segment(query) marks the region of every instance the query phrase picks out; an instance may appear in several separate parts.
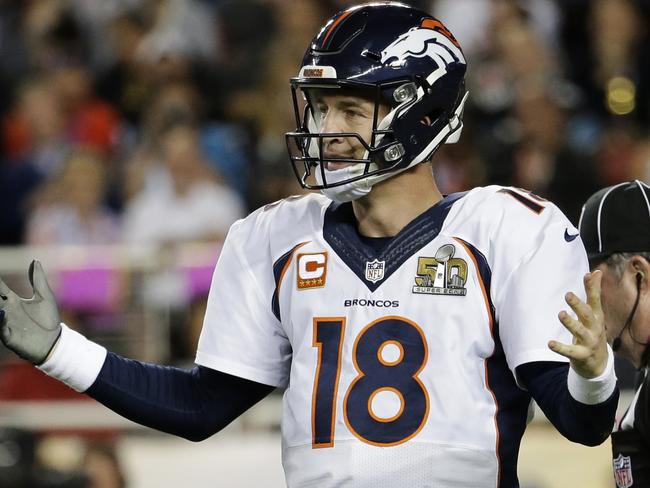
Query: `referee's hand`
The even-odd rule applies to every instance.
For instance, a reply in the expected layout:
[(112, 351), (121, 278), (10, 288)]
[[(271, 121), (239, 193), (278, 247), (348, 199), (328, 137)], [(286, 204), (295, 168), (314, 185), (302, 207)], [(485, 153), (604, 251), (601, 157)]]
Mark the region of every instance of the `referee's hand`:
[(584, 283), (587, 299), (587, 303), (583, 302), (572, 292), (567, 293), (565, 298), (567, 303), (577, 315), (577, 320), (563, 310), (558, 315), (560, 321), (573, 334), (573, 343), (569, 345), (554, 341), (549, 341), (548, 347), (555, 352), (570, 359), (571, 366), (575, 372), (584, 378), (589, 379), (600, 376), (605, 370), (608, 358), (606, 334), (604, 324), (604, 320), (600, 297), (602, 273), (598, 271), (585, 274)]
[(45, 361), (55, 345), (61, 333), (61, 328), (58, 310), (54, 296), (48, 284), (42, 266), (39, 261), (32, 261), (29, 270), (29, 279), (33, 289), (33, 296), (28, 299), (17, 296), (0, 278), (0, 340), (9, 348), (22, 358), (39, 365)]

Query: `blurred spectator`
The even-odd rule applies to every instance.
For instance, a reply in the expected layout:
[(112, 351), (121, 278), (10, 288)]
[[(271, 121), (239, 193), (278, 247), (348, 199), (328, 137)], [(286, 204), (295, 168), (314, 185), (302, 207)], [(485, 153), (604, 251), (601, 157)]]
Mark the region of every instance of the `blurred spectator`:
[(119, 117), (116, 111), (107, 103), (97, 98), (94, 92), (92, 76), (88, 69), (81, 65), (71, 65), (56, 69), (52, 74), (52, 81), (62, 105), (67, 122), (67, 136), (72, 144), (88, 146), (106, 153), (110, 151), (115, 142), (119, 121)]
[(150, 98), (148, 83), (149, 81), (144, 68), (139, 62), (137, 55), (138, 46), (146, 34), (148, 25), (146, 17), (138, 11), (134, 10), (125, 12), (108, 21), (105, 31), (106, 35), (104, 39), (110, 46), (113, 58), (106, 68), (102, 70), (98, 76), (97, 83), (98, 94), (117, 108), (126, 120), (133, 124), (139, 123), (141, 114)]
[(639, 142), (640, 136), (635, 127), (628, 124), (611, 125), (611, 126), (601, 134), (600, 143), (597, 148), (596, 156), (597, 166), (595, 169), (600, 180), (604, 185), (613, 185), (619, 182), (633, 179), (635, 175), (635, 160), (642, 146)]
[(47, 83), (45, 79), (36, 77), (23, 81), (19, 96), (12, 111), (3, 117), (1, 129), (4, 153), (0, 163), (0, 204), (5, 210), (0, 217), (0, 244), (18, 244), (24, 241), (24, 230), (28, 209), (27, 202), (31, 193), (36, 189), (43, 179), (59, 171), (68, 149), (64, 136), (65, 123), (61, 104), (52, 86)]
[(223, 41), (219, 75), (221, 90), (225, 92), (220, 96), (229, 95), (231, 91), (254, 88), (263, 81), (264, 71), (259, 67), (266, 66), (269, 46), (277, 35), (277, 21), (274, 15), (272, 5), (255, 0), (222, 0), (218, 8), (219, 14), (218, 22)]
[(637, 149), (632, 161), (630, 179), (638, 179), (646, 182), (650, 182), (650, 137), (646, 136), (639, 139), (637, 143)]
[(265, 174), (265, 179), (256, 178), (251, 181), (251, 206), (255, 207), (302, 191), (296, 181), (286, 154), (286, 147), (284, 137), (285, 132), (295, 129), (296, 125), (288, 82), (289, 77), (297, 75), (296, 68), (300, 63), (304, 54), (304, 48), (318, 29), (323, 18), (327, 17), (337, 10), (326, 3), (310, 0), (301, 1), (300, 3), (277, 0), (270, 3), (274, 9), (274, 22), (276, 35), (266, 51), (266, 62), (257, 68), (262, 72), (259, 84), (252, 88), (244, 88), (233, 93), (226, 108), (227, 116), (237, 120), (250, 121), (257, 140), (256, 156), (257, 166), (250, 175)]
[(214, 19), (215, 15), (211, 13), (205, 4), (195, 0), (159, 0), (151, 3), (154, 7), (154, 22), (152, 27), (138, 47), (140, 54), (144, 60), (155, 63), (164, 58), (185, 58), (197, 61), (216, 60), (219, 49), (219, 38), (216, 32), (217, 24)]
[(23, 243), (24, 228), (28, 213), (27, 198), (38, 186), (42, 178), (38, 171), (32, 165), (9, 165), (1, 161), (0, 166), (0, 207), (4, 209), (0, 214), (0, 245), (17, 245)]
[(100, 443), (96, 442), (88, 444), (82, 463), (82, 472), (85, 476), (87, 480), (86, 488), (127, 488), (127, 483), (114, 445), (109, 443)]
[(3, 141), (8, 159), (16, 164), (27, 162), (36, 166), (43, 175), (49, 176), (58, 170), (63, 161), (63, 155), (74, 145), (89, 146), (108, 153), (115, 142), (119, 120), (118, 114), (106, 103), (96, 98), (93, 92), (91, 75), (87, 69), (81, 65), (59, 67), (48, 74), (25, 81), (16, 107), (3, 121)]
[(200, 148), (198, 132), (192, 126), (181, 125), (169, 130), (163, 137), (160, 154), (163, 171), (146, 172), (143, 176), (144, 184), (140, 190), (126, 206), (124, 236), (126, 242), (157, 244), (171, 244), (194, 240), (209, 240), (220, 239), (224, 237), (230, 225), (244, 214), (244, 204), (236, 193), (219, 181), (206, 162)]
[(145, 150), (155, 150), (159, 145), (163, 136), (167, 131), (175, 126), (182, 125), (198, 126), (204, 117), (201, 111), (201, 100), (196, 88), (192, 83), (185, 81), (169, 82), (159, 87), (152, 99), (144, 115), (140, 132), (140, 141)]
[(194, 361), (196, 349), (202, 328), (207, 306), (207, 290), (203, 295), (190, 298), (188, 298), (186, 308), (179, 311), (172, 316), (169, 346), (170, 350), (170, 358), (173, 363), (181, 367), (192, 367)]
[(118, 242), (121, 237), (119, 218), (104, 205), (107, 187), (106, 172), (105, 165), (99, 154), (90, 150), (78, 150), (70, 155), (60, 175), (47, 184), (37, 199), (36, 206), (28, 221), (26, 239), (27, 243), (33, 245), (61, 245), (65, 244), (92, 245), (112, 244)]
[(43, 176), (48, 176), (58, 171), (68, 150), (68, 145), (65, 132), (66, 124), (62, 101), (54, 86), (44, 77), (35, 77), (24, 81), (14, 110), (5, 117), (2, 126), (5, 154), (9, 164), (32, 164)]
[(648, 28), (650, 5), (643, 0), (573, 0), (565, 5), (562, 32), (563, 50), (566, 73), (580, 88), (583, 95), (583, 110), (595, 113), (599, 118), (629, 116), (646, 125), (650, 122), (650, 68), (646, 59), (650, 41), (650, 32)]
[(577, 225), (582, 202), (597, 189), (598, 184), (593, 161), (576, 153), (567, 145), (566, 134), (566, 111), (549, 95), (540, 94), (536, 96), (520, 97), (515, 108), (521, 137), (520, 142), (513, 147), (513, 183), (536, 193), (556, 203), (573, 223)]
[[(166, 187), (167, 171), (160, 168), (161, 136), (178, 123), (195, 126), (203, 158), (252, 208), (299, 191), (287, 160), (283, 134), (295, 126), (287, 80), (303, 56), (303, 48), (323, 18), (356, 2), (348, 0), (286, 2), (282, 0), (51, 0), (39, 2), (4, 1), (0, 6), (0, 67), (0, 86), (6, 94), (0, 104), (2, 150), (0, 182), (5, 188), (0, 200), (10, 211), (0, 218), (1, 243), (18, 243), (23, 237), (25, 201), (41, 178), (49, 179), (59, 172), (69, 152), (80, 146), (90, 146), (108, 154), (108, 179), (112, 185), (110, 206), (118, 211), (146, 182), (151, 188)], [(470, 181), (480, 183), (521, 184), (559, 201), (570, 214), (579, 197), (570, 195), (567, 174), (588, 174), (577, 183), (587, 189), (595, 178), (603, 186), (631, 173), (648, 177), (643, 138), (650, 120), (650, 67), (643, 57), (650, 44), (649, 3), (639, 0), (420, 0), (411, 3), (439, 15), (457, 32), (469, 60), (467, 134), (459, 145), (439, 154), (438, 178), (450, 189), (460, 189)], [(541, 109), (539, 120), (558, 119), (547, 131), (531, 110)]]
[[(117, 55), (112, 44), (109, 40), (109, 29), (113, 20), (130, 12), (136, 12), (144, 9), (149, 0), (66, 0), (75, 19), (79, 23), (88, 44), (88, 65), (95, 73), (106, 69)], [(123, 42), (128, 42), (132, 39), (127, 36)]]
[[(478, 186), (482, 186), (486, 183), (484, 169), (484, 163), (474, 151), (474, 146), (467, 143), (460, 142), (453, 145), (446, 145), (439, 149), (436, 155), (436, 163), (433, 169), (437, 184), (443, 194), (448, 194), (461, 191)], [(468, 130), (467, 135), (471, 137)]]
[(28, 67), (28, 61), (27, 48), (22, 30), (24, 13), (26, 9), (26, 3), (21, 0), (6, 0), (0, 3), (0, 47), (0, 87), (3, 95), (0, 99), (0, 114), (4, 113), (11, 105), (14, 86), (24, 77)]
[(207, 163), (223, 176), (227, 183), (243, 197), (247, 191), (247, 179), (250, 163), (250, 144), (247, 132), (235, 123), (207, 121), (198, 89), (189, 82), (173, 82), (162, 86), (157, 93), (144, 116), (143, 124), (140, 133), (140, 148), (144, 153), (151, 154), (157, 150), (162, 136), (171, 127), (181, 124), (194, 125), (199, 132), (200, 144)]
[(54, 68), (71, 63), (88, 63), (90, 45), (80, 24), (70, 8), (69, 2), (61, 0), (28, 2), (23, 22), (28, 59), (31, 69), (38, 71), (47, 71)]
[(477, 138), (474, 143), (485, 165), (470, 166), (473, 176), (485, 175), (486, 182), (523, 187), (555, 202), (573, 222), (577, 223), (581, 204), (598, 186), (598, 175), (594, 159), (597, 149), (590, 131), (593, 127), (587, 119), (573, 119), (580, 100), (578, 90), (564, 78), (559, 56), (556, 50), (557, 40), (552, 37), (558, 22), (558, 11), (546, 1), (534, 7), (533, 2), (506, 0), (494, 0), (485, 40), (477, 49), (475, 63), (471, 63), (468, 81), (472, 104), (468, 109), (476, 112), (468, 118), (468, 125)]
[(36, 452), (39, 440), (36, 435), (28, 431), (10, 428), (0, 428), (0, 488), (88, 488), (86, 478), (79, 474), (55, 470), (43, 465), (36, 456)]

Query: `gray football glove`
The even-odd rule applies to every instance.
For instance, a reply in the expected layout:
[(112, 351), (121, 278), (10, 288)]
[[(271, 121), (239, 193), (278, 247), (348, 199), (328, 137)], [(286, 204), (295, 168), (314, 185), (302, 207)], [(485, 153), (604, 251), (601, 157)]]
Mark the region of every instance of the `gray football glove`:
[(54, 296), (48, 284), (42, 266), (39, 261), (32, 261), (29, 270), (29, 279), (34, 291), (33, 297), (28, 299), (21, 298), (16, 294), (0, 279), (0, 338), (4, 344), (22, 358), (39, 365), (45, 361), (60, 335), (61, 328), (58, 310)]

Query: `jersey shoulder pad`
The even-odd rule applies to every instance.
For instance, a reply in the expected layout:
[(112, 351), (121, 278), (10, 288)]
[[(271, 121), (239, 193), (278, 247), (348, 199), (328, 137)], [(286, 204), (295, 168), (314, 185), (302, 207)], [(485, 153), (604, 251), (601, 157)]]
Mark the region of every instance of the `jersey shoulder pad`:
[(261, 207), (253, 212), (249, 216), (234, 223), (229, 232), (228, 238), (239, 242), (244, 246), (253, 245), (257, 247), (274, 243), (281, 247), (285, 240), (288, 244), (304, 240), (304, 235), (310, 235), (322, 228), (323, 213), (331, 201), (321, 194), (310, 193), (310, 194), (292, 196)]
[(547, 232), (555, 233), (569, 242), (578, 236), (578, 231), (557, 206), (551, 202), (522, 189), (511, 187), (493, 185), (485, 187), (478, 187), (468, 192), (450, 214), (449, 223), (446, 227), (447, 232), (477, 244), (484, 249), (492, 248), (498, 243), (502, 245), (507, 242), (506, 248), (510, 248), (516, 254), (529, 251), (539, 245)]
[(527, 224), (535, 228), (544, 227), (556, 223), (563, 225), (573, 226), (563, 213), (555, 204), (536, 195), (527, 190), (520, 188), (496, 185), (484, 187), (478, 187), (472, 190), (461, 200), (463, 215), (473, 215), (478, 219), (495, 224), (516, 225)]

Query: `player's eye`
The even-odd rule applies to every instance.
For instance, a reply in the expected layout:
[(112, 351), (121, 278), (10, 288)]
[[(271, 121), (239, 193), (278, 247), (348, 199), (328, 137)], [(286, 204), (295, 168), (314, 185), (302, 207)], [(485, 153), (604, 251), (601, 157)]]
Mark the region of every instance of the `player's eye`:
[(316, 104), (316, 110), (318, 114), (322, 116), (326, 114), (328, 111), (328, 107), (326, 104), (320, 103), (318, 104)]
[(345, 116), (352, 119), (365, 117), (364, 113), (358, 110), (348, 109), (347, 108), (344, 112)]

